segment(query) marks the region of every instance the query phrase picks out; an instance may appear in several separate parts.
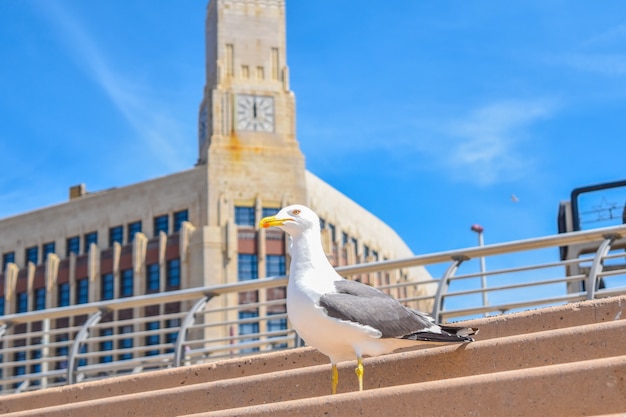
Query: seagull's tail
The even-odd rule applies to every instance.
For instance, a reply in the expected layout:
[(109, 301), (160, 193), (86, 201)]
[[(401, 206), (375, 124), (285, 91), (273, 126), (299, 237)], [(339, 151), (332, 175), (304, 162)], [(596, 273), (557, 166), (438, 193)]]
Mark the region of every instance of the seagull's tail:
[(471, 336), (475, 335), (479, 332), (479, 328), (465, 327), (467, 328), (462, 327), (458, 327), (442, 325), (439, 325), (443, 332), (453, 335), (466, 341), (475, 341)]
[(431, 328), (401, 337), (404, 339), (419, 341), (438, 342), (471, 342), (475, 340), (470, 336), (472, 336), (478, 333), (478, 328), (466, 328), (441, 325), (433, 325)]

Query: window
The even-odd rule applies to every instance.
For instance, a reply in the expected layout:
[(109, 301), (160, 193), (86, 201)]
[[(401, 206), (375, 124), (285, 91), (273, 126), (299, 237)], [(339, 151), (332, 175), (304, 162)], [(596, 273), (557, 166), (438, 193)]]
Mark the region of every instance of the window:
[[(113, 350), (113, 339), (107, 339), (100, 341), (99, 346), (99, 350), (102, 352), (109, 351)], [(105, 328), (100, 330), (100, 337), (109, 337), (113, 336), (113, 328)], [(113, 355), (104, 355), (99, 358), (99, 363), (109, 363), (113, 361)]]
[(133, 270), (131, 269), (121, 270), (120, 280), (121, 278), (120, 287), (120, 297), (133, 297), (133, 287), (134, 283), (133, 276)]
[(34, 290), (34, 310), (44, 310), (46, 307), (46, 289), (44, 288), (39, 288)]
[[(133, 338), (122, 338), (124, 339), (119, 339), (118, 344), (118, 349), (131, 349), (133, 346)], [(120, 334), (131, 334), (133, 331), (133, 325), (127, 325), (120, 328)], [(126, 353), (119, 354), (119, 360), (127, 360), (132, 358), (133, 354), (130, 352)]]
[(180, 288), (181, 283), (180, 270), (180, 259), (174, 259), (167, 261), (166, 282), (167, 289)]
[(4, 254), (3, 255), (2, 271), (0, 271), (0, 272), (4, 272), (5, 271), (8, 264), (11, 263), (15, 263), (15, 252), (9, 252)]
[(129, 223), (128, 226), (128, 239), (129, 243), (133, 241), (136, 233), (140, 233), (142, 230), (142, 222), (140, 221), (134, 221), (136, 222)]
[(78, 236), (74, 236), (67, 239), (66, 244), (66, 256), (69, 257), (71, 253), (73, 253), (77, 256), (80, 252), (79, 251), (80, 239)]
[[(34, 374), (42, 372), (41, 371), (41, 363), (39, 360), (39, 362), (32, 363), (30, 372)], [(37, 361), (37, 360), (41, 359), (42, 355), (42, 354), (41, 350), (34, 350), (32, 351), (31, 352), (31, 360)], [(40, 380), (32, 380), (30, 385), (34, 385), (36, 386), (41, 384)]]
[[(268, 313), (267, 328), (267, 332), (279, 332), (287, 329), (287, 318), (283, 317), (284, 318), (268, 318), (274, 315), (285, 314), (285, 312), (275, 312), (273, 313)], [(280, 343), (273, 346), (275, 348), (286, 348), (288, 343)], [(284, 334), (279, 334), (269, 337), (284, 337)]]
[(114, 277), (112, 273), (106, 273), (101, 276), (101, 300), (110, 300), (114, 298)]
[(38, 262), (38, 248), (39, 247), (36, 246), (32, 247), (26, 248), (25, 252), (26, 262), (31, 262), (36, 265)]
[(55, 251), (55, 242), (50, 242), (43, 244), (42, 249), (43, 260), (45, 260), (48, 254), (53, 253), (54, 255)]
[(76, 281), (76, 304), (83, 304), (89, 302), (89, 282), (88, 278), (84, 278)]
[[(239, 323), (239, 335), (243, 335), (254, 334), (258, 336), (259, 330), (259, 321), (250, 321), (250, 319), (258, 318), (258, 311), (239, 311), (239, 320), (244, 321)], [(241, 349), (241, 353), (247, 353), (259, 351), (259, 346), (255, 347), (245, 348)], [(250, 342), (258, 340), (258, 337), (252, 337), (250, 338), (246, 338), (240, 339), (240, 343)]]
[[(176, 330), (177, 331), (166, 333), (165, 336), (165, 343), (170, 344), (174, 345), (177, 339), (178, 335), (178, 328), (179, 328), (181, 324), (180, 319), (170, 319), (166, 320), (166, 328), (175, 328)], [(175, 349), (171, 348), (166, 350), (167, 353), (173, 352), (173, 350)]]
[(328, 227), (330, 231), (331, 237), (331, 241), (333, 244), (336, 240), (336, 228), (334, 224), (328, 223)]
[(90, 245), (93, 243), (97, 245), (97, 231), (93, 231), (84, 235), (84, 253), (88, 253), (89, 251)]
[(244, 281), (249, 280), (258, 279), (258, 269), (257, 254), (238, 254), (238, 281)]
[(0, 315), (4, 315), (5, 313), (5, 298), (4, 296), (0, 296)]
[(240, 226), (255, 226), (255, 211), (254, 207), (240, 206), (235, 206), (235, 223)]
[(28, 296), (27, 292), (21, 292), (17, 294), (16, 303), (16, 313), (23, 313), (28, 311)]
[(372, 255), (375, 261), (378, 261), (378, 252), (376, 251), (372, 251)]
[(353, 247), (355, 256), (355, 260), (358, 255), (358, 243), (357, 239), (353, 237), (351, 240)]
[(279, 209), (277, 208), (269, 208), (263, 207), (262, 210), (262, 217), (266, 217), (275, 215), (278, 213)]
[(58, 307), (70, 306), (70, 287), (69, 283), (63, 283), (58, 285), (58, 299), (57, 303)]
[(147, 269), (146, 292), (154, 292), (154, 291), (158, 292), (160, 288), (160, 264), (148, 264)]
[(266, 277), (280, 276), (285, 275), (286, 271), (285, 262), (285, 255), (266, 255)]
[(343, 246), (347, 245), (347, 244), (349, 240), (348, 234), (346, 232), (342, 232), (342, 244)]
[(369, 246), (365, 245), (364, 244), (363, 250), (365, 261), (370, 255), (370, 250)]
[(169, 232), (169, 219), (167, 214), (165, 215), (158, 216), (154, 218), (154, 236), (156, 237), (160, 235), (158, 234), (162, 231), (166, 234), (170, 233)]
[(119, 226), (113, 227), (109, 229), (109, 247), (113, 247), (114, 243), (116, 242), (120, 244), (121, 246), (123, 243), (123, 226)]
[[(160, 340), (159, 333), (155, 332), (155, 334), (150, 334), (145, 337), (145, 344), (148, 346), (153, 345), (157, 345), (160, 343), (159, 338)], [(153, 331), (157, 331), (160, 327), (159, 321), (152, 322), (146, 322), (146, 331)], [(156, 350), (151, 350), (146, 352), (146, 356), (158, 355), (159, 351), (155, 349)]]
[[(62, 345), (55, 348), (55, 356), (58, 358), (64, 358), (61, 360), (57, 360), (55, 364), (55, 369), (59, 370), (60, 369), (67, 369), (67, 358), (69, 350), (69, 346), (67, 343), (69, 339), (67, 334), (63, 334), (56, 337), (57, 345)], [(66, 378), (55, 378), (54, 382), (64, 382)]]
[[(21, 362), (26, 361), (26, 351), (17, 351), (14, 355), (14, 361), (17, 362)], [(22, 365), (23, 366), (14, 366), (13, 376), (18, 376), (25, 375), (26, 373), (26, 366)], [(16, 383), (15, 382), (14, 386), (16, 389), (19, 384), (20, 383)]]
[(173, 214), (174, 220), (174, 232), (178, 232), (181, 228), (182, 222), (187, 221), (188, 221), (188, 210), (183, 210), (181, 211), (176, 212)]

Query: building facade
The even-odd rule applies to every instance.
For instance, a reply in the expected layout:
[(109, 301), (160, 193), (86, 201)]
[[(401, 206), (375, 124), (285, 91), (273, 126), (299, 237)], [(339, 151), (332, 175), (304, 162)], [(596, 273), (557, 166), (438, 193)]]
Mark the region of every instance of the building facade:
[[(207, 286), (286, 274), (289, 261), (284, 233), (277, 230), (257, 230), (258, 220), (288, 204), (301, 203), (308, 205), (321, 216), (324, 247), (333, 264), (342, 265), (412, 256), (411, 251), (398, 235), (379, 219), (308, 171), (296, 138), (295, 119), (295, 97), (289, 86), (289, 73), (286, 61), (285, 0), (210, 0), (206, 16), (206, 82), (198, 115), (198, 160), (195, 166), (186, 171), (127, 186), (89, 193), (84, 185), (71, 187), (69, 201), (0, 220), (0, 311), (3, 315), (199, 286)], [(430, 278), (423, 268), (414, 268), (393, 274), (377, 274), (359, 278), (376, 285)], [(252, 293), (248, 298), (223, 298), (221, 303), (251, 303), (259, 300), (284, 297), (284, 290)], [(108, 321), (135, 315), (149, 316), (179, 311), (181, 304), (155, 306), (157, 311), (122, 311)], [(284, 305), (277, 305), (270, 311), (249, 310), (248, 316), (284, 311)], [(155, 324), (162, 327), (177, 327), (176, 321)], [(73, 323), (57, 322), (58, 327)]]

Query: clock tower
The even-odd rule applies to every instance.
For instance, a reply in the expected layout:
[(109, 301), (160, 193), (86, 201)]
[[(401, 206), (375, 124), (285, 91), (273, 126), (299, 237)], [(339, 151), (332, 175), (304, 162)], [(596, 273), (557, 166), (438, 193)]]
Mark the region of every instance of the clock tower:
[(199, 154), (198, 165), (206, 165), (208, 172), (208, 225), (219, 225), (218, 207), (227, 199), (231, 204), (240, 205), (263, 199), (265, 205), (278, 207), (285, 203), (306, 203), (305, 164), (295, 134), (295, 96), (290, 90), (286, 55), (285, 0), (211, 0), (208, 6), (206, 20), (206, 83), (199, 111), (198, 146)]

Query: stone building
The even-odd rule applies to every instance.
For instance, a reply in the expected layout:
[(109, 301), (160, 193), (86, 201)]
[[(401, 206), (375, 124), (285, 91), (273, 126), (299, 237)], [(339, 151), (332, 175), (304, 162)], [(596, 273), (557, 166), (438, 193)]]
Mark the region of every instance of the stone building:
[[(211, 0), (206, 15), (206, 83), (199, 111), (197, 164), (186, 171), (119, 188), (89, 192), (83, 184), (69, 188), (69, 201), (0, 220), (0, 314), (9, 314), (192, 287), (212, 285), (286, 274), (288, 261), (284, 234), (277, 230), (257, 230), (256, 225), (262, 216), (274, 213), (287, 204), (304, 203), (316, 211), (323, 220), (323, 238), (327, 253), (335, 266), (411, 256), (411, 251), (393, 230), (376, 217), (308, 171), (296, 137), (294, 93), (290, 89), (286, 55), (285, 0)], [(373, 274), (363, 279), (377, 285), (402, 281), (428, 279), (428, 274), (420, 267), (391, 274)], [(162, 311), (120, 311), (118, 320), (139, 314), (145, 316), (162, 314), (168, 310), (178, 311), (182, 305), (174, 304), (154, 307)], [(256, 293), (250, 297), (282, 297), (285, 290), (263, 295)], [(176, 327), (177, 322), (158, 324), (164, 327)], [(241, 298), (221, 302), (249, 302)]]

